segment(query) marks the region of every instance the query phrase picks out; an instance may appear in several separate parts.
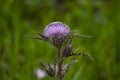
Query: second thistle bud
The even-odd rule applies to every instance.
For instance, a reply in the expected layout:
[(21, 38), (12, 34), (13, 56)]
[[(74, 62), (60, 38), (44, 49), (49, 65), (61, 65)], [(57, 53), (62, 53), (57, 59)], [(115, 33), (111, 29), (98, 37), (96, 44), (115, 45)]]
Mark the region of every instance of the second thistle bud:
[(71, 54), (72, 50), (72, 44), (68, 44), (63, 50), (62, 53), (63, 57), (67, 57)]

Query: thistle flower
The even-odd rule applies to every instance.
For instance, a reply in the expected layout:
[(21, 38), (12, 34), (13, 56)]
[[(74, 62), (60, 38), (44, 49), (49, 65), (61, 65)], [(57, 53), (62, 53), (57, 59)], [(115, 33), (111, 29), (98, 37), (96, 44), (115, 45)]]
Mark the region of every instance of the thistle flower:
[[(92, 36), (81, 35), (77, 34), (72, 34), (70, 28), (65, 24), (61, 22), (53, 22), (49, 24), (48, 24), (45, 29), (43, 34), (37, 33), (37, 36), (39, 37), (30, 37), (30, 38), (46, 41), (52, 43), (56, 48), (56, 54), (54, 66), (51, 66), (49, 63), (46, 65), (40, 62), (40, 64), (49, 76), (55, 78), (57, 80), (63, 80), (64, 77), (66, 73), (72, 65), (76, 63), (78, 61), (74, 60), (76, 61), (73, 60), (66, 64), (64, 64), (64, 62), (66, 59), (67, 58), (73, 56), (84, 56), (92, 59), (92, 57), (88, 55), (83, 53), (79, 53), (75, 52), (75, 51), (72, 44), (72, 39), (75, 38), (88, 38)], [(43, 77), (45, 76), (42, 71), (38, 70), (36, 71), (38, 78)]]
[(65, 24), (61, 22), (55, 22), (51, 23), (45, 28), (44, 33), (45, 36), (48, 37), (55, 38), (53, 37), (60, 39), (58, 38), (62, 38), (68, 35), (70, 31), (69, 27)]
[(70, 28), (65, 24), (61, 22), (52, 22), (54, 23), (50, 23), (49, 26), (48, 24), (44, 31), (44, 36), (48, 38), (51, 38), (53, 40), (53, 44), (58, 47), (59, 47), (66, 41), (68, 36), (70, 32)]

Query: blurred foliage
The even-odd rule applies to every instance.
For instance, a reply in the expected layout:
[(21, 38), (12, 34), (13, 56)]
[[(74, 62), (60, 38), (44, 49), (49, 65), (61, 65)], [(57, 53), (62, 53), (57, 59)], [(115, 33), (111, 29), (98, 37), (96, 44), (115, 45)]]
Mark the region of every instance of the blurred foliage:
[[(34, 72), (35, 68), (39, 68), (39, 61), (45, 63), (47, 62), (52, 63), (55, 55), (55, 49), (52, 45), (42, 41), (35, 40), (29, 39), (24, 36), (29, 35), (35, 36), (34, 32), (38, 32), (42, 33), (46, 25), (50, 23), (50, 22), (59, 21), (66, 23), (72, 30), (76, 33), (84, 34), (93, 36), (92, 38), (88, 39), (74, 39), (74, 46), (75, 48), (79, 47), (81, 49), (78, 51), (88, 53), (92, 56), (94, 57), (94, 61), (90, 61), (85, 59), (86, 58), (79, 57), (79, 62), (72, 67), (65, 77), (64, 80), (120, 80), (120, 35), (119, 37), (120, 31), (120, 0), (0, 0), (0, 80), (38, 80)], [(43, 79), (40, 80), (53, 80), (48, 76)]]

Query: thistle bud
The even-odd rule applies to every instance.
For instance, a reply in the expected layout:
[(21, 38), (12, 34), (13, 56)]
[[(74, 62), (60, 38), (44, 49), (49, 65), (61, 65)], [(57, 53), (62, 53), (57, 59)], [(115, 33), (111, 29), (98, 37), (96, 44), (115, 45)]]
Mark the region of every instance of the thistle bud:
[(67, 57), (71, 54), (72, 50), (72, 44), (67, 45), (65, 48), (64, 48), (62, 53), (63, 55), (63, 57)]
[(46, 65), (46, 70), (47, 74), (51, 77), (54, 77), (55, 75), (55, 71), (53, 67), (48, 63), (47, 67)]

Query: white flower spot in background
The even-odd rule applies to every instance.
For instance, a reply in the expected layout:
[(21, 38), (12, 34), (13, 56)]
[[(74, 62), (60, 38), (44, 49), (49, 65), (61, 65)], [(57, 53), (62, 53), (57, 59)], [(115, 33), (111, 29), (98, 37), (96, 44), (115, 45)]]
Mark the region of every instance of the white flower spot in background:
[(39, 78), (40, 80), (40, 78), (44, 78), (46, 75), (45, 71), (42, 70), (38, 68), (38, 69), (35, 70), (35, 73), (38, 79)]

